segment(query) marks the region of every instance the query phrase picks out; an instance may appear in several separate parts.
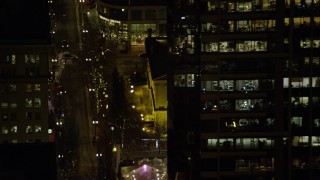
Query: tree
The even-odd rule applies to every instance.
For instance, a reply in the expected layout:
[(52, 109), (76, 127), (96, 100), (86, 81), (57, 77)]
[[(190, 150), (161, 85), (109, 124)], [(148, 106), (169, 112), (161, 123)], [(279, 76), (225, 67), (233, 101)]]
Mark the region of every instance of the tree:
[(165, 121), (156, 120), (154, 126), (154, 132), (155, 138), (158, 142), (158, 147), (159, 157), (161, 154), (161, 149), (162, 139), (166, 139), (167, 137), (167, 122)]

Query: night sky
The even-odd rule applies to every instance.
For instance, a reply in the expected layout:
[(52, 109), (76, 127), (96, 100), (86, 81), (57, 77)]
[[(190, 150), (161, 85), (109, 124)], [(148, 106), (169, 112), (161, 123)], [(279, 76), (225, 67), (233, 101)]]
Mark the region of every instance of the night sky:
[(48, 3), (44, 0), (1, 0), (0, 7), (0, 43), (10, 43), (15, 44), (16, 41), (20, 44), (27, 43), (31, 41), (39, 41), (39, 43), (44, 43), (50, 41), (50, 27), (49, 14), (47, 10)]

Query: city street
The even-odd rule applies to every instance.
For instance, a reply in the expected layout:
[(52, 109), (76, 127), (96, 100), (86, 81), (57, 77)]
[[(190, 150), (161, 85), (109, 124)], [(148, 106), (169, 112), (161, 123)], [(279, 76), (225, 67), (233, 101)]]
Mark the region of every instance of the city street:
[[(66, 91), (66, 96), (70, 102), (65, 108), (67, 112), (65, 115), (65, 120), (70, 122), (66, 122), (63, 124), (73, 127), (64, 127), (73, 130), (77, 134), (78, 138), (76, 138), (78, 146), (76, 150), (78, 155), (77, 159), (77, 163), (74, 175), (70, 178), (79, 180), (83, 179), (87, 179), (90, 177), (95, 176), (96, 160), (95, 152), (92, 146), (93, 130), (88, 91), (88, 87), (86, 85), (86, 75), (79, 71), (80, 67), (75, 63), (65, 64), (65, 60), (63, 56), (66, 52), (71, 53), (76, 56), (79, 52), (81, 45), (79, 40), (81, 40), (80, 35), (81, 21), (79, 18), (79, 5), (78, 1), (72, 1), (57, 0), (55, 5), (56, 19), (56, 31), (54, 39), (56, 46), (56, 52), (58, 63), (60, 68), (57, 72), (61, 74), (57, 74), (59, 83)], [(64, 39), (69, 46), (63, 48), (61, 47)], [(64, 138), (70, 138), (69, 136)]]
[[(63, 108), (57, 107), (64, 110), (64, 123), (59, 125), (62, 134), (57, 143), (62, 143), (73, 152), (77, 155), (71, 159), (73, 166), (73, 170), (68, 179), (82, 180), (89, 179), (103, 179), (114, 176), (113, 174), (117, 168), (116, 163), (122, 160), (129, 158), (137, 161), (144, 158), (165, 157), (166, 150), (162, 148), (160, 153), (154, 142), (148, 142), (141, 139), (142, 127), (138, 127), (139, 134), (130, 134), (128, 128), (130, 124), (121, 124), (122, 127), (118, 127), (111, 123), (111, 119), (106, 119), (104, 115), (108, 106), (106, 99), (108, 98), (107, 89), (110, 89), (112, 73), (116, 67), (124, 81), (125, 96), (128, 96), (129, 108), (133, 105), (137, 106), (134, 111), (141, 113), (148, 114), (152, 111), (152, 103), (150, 100), (150, 90), (147, 85), (147, 65), (146, 60), (138, 56), (145, 51), (144, 45), (132, 47), (130, 54), (115, 52), (110, 52), (104, 36), (107, 32), (103, 32), (99, 24), (99, 18), (96, 9), (88, 9), (85, 3), (72, 0), (70, 1), (56, 0), (56, 31), (54, 38), (56, 47), (55, 51), (57, 61), (53, 63), (58, 65), (55, 73), (56, 81), (65, 91)], [(124, 148), (119, 144), (116, 152), (119, 153), (117, 162), (111, 149), (116, 146), (110, 127), (114, 128), (114, 132), (118, 133), (122, 131), (122, 141), (126, 138), (126, 144)], [(138, 78), (142, 84), (138, 83), (134, 93), (129, 93), (131, 83), (137, 83)], [(62, 153), (62, 149), (58, 149), (59, 155)], [(75, 145), (69, 148), (68, 143)], [(134, 121), (141, 121), (140, 117)], [(117, 139), (117, 142), (121, 141), (121, 139)]]

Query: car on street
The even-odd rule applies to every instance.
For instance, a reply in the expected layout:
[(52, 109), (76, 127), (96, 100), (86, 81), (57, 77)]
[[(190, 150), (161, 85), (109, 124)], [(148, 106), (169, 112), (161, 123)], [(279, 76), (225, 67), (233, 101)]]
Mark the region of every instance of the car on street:
[(64, 40), (63, 40), (61, 44), (62, 49), (66, 50), (66, 49), (70, 48), (68, 47), (70, 46), (68, 41)]

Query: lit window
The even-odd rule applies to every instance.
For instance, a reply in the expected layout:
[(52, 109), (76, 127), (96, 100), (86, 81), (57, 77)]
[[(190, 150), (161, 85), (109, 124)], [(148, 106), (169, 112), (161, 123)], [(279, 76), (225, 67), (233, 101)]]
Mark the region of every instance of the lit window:
[(292, 96), (291, 101), (295, 108), (296, 107), (307, 107), (309, 102), (309, 98), (307, 97), (293, 97)]
[(234, 81), (232, 80), (223, 80), (219, 81), (219, 89), (222, 91), (233, 91), (234, 89)]
[(302, 122), (303, 118), (301, 117), (292, 117), (291, 123), (293, 127), (301, 127), (302, 126)]
[(237, 80), (236, 83), (236, 89), (239, 91), (247, 92), (250, 91), (254, 91), (258, 90), (258, 86), (259, 86), (258, 80)]
[(40, 92), (40, 84), (34, 84), (34, 91), (39, 92)]
[(31, 63), (29, 59), (29, 57), (26, 53), (25, 56), (25, 63), (27, 64)]
[(238, 2), (237, 5), (237, 11), (240, 12), (245, 12), (252, 11), (252, 2)]
[(25, 92), (32, 92), (32, 85), (31, 84), (27, 84), (26, 86), (25, 84)]
[(6, 102), (2, 102), (1, 105), (2, 108), (8, 108), (8, 103)]
[(26, 133), (32, 133), (32, 127), (31, 126), (27, 126), (26, 129)]
[(13, 55), (11, 55), (11, 64), (16, 64), (16, 57), (13, 53)]
[(207, 148), (210, 149), (216, 149), (217, 147), (218, 140), (216, 139), (207, 139)]
[(35, 98), (34, 101), (34, 107), (41, 107), (41, 99), (39, 98)]
[(320, 87), (320, 77), (313, 77), (312, 80), (312, 87)]
[(37, 126), (36, 124), (35, 129), (35, 133), (41, 133), (41, 126)]
[(177, 87), (185, 87), (186, 85), (186, 78), (184, 74), (182, 75), (175, 75), (174, 78), (174, 86)]
[(8, 128), (5, 126), (3, 126), (2, 129), (2, 134), (8, 134)]
[(194, 87), (195, 85), (194, 74), (187, 74), (187, 87)]
[(25, 102), (25, 106), (28, 107), (32, 107), (32, 99), (26, 99)]
[(261, 99), (239, 99), (241, 100), (236, 100), (236, 110), (239, 111), (243, 111), (258, 110), (262, 110), (263, 108), (263, 100)]
[(309, 142), (309, 140), (308, 136), (294, 136), (293, 138), (292, 145), (295, 146), (308, 146)]
[(218, 89), (218, 82), (216, 81), (202, 81), (201, 83), (201, 87), (204, 92), (209, 91), (217, 91)]
[(17, 132), (17, 126), (12, 126), (10, 130), (11, 134), (16, 134)]
[(10, 103), (10, 108), (17, 108), (17, 103)]
[(10, 84), (9, 87), (9, 92), (16, 92), (16, 85), (14, 84)]
[(312, 146), (320, 146), (320, 137), (318, 136), (312, 136)]
[(31, 54), (27, 55), (29, 54), (25, 54), (25, 63), (28, 64), (33, 63), (31, 64), (39, 63), (40, 58), (39, 55)]

